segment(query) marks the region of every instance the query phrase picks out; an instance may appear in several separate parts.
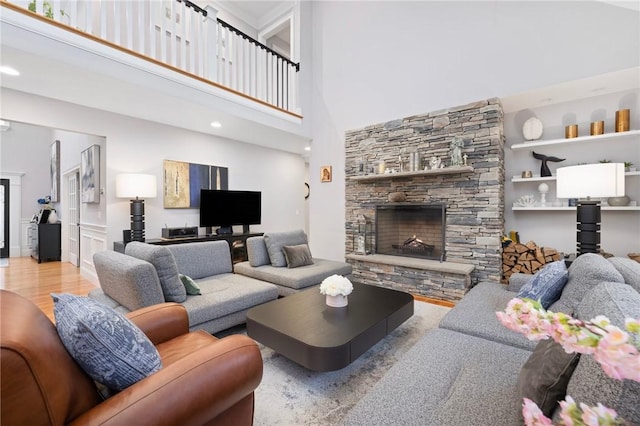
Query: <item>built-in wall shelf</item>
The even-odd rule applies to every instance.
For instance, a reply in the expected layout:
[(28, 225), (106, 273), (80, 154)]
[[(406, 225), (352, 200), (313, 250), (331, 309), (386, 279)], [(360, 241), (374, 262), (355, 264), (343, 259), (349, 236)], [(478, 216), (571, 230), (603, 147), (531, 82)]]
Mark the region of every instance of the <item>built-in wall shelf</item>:
[[(530, 178), (523, 178), (519, 176), (512, 176), (511, 182), (517, 183), (518, 182), (526, 182), (549, 181), (555, 181), (557, 176), (542, 177), (538, 175), (535, 175)], [(625, 176), (640, 176), (640, 171), (631, 171), (629, 172), (625, 172)]]
[(371, 181), (392, 179), (421, 176), (450, 174), (463, 173), (472, 173), (475, 169), (471, 166), (452, 166), (443, 168), (426, 170), (405, 172), (387, 173), (356, 176), (349, 177), (351, 180), (362, 181)]
[[(575, 211), (577, 207), (570, 207), (566, 206), (562, 207), (517, 207), (515, 206), (511, 208), (514, 211), (535, 211), (539, 212), (544, 211)], [(640, 206), (605, 206), (601, 206), (601, 211), (640, 211)]]
[(566, 138), (549, 140), (537, 140), (511, 145), (511, 150), (527, 149), (535, 147), (555, 145), (602, 141), (623, 138), (633, 136), (640, 136), (640, 130), (631, 130), (625, 132), (607, 133), (607, 134), (591, 136), (584, 136), (567, 139)]

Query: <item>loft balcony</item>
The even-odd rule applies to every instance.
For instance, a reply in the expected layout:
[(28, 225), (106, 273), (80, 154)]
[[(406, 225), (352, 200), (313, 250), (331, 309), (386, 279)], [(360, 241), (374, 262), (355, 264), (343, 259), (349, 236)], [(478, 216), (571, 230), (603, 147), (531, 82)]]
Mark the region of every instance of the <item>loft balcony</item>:
[[(218, 12), (210, 6), (202, 8), (187, 0), (156, 1), (152, 0), (111, 1), (95, 0), (0, 0), (0, 19), (2, 26), (3, 63), (10, 58), (26, 59), (39, 74), (36, 83), (44, 88), (38, 92), (32, 88), (34, 80), (18, 83), (4, 79), (2, 87), (28, 92), (208, 133), (209, 121), (201, 128), (196, 124), (207, 120), (206, 115), (226, 116), (235, 123), (233, 134), (225, 134), (223, 129), (216, 134), (234, 139), (298, 153), (309, 140), (303, 128), (299, 94), (299, 64), (245, 34), (217, 17)], [(149, 103), (157, 107), (161, 103), (172, 103), (159, 116), (158, 108), (148, 108)], [(108, 79), (118, 79), (119, 84), (108, 84)], [(66, 75), (66, 81), (59, 76)]]

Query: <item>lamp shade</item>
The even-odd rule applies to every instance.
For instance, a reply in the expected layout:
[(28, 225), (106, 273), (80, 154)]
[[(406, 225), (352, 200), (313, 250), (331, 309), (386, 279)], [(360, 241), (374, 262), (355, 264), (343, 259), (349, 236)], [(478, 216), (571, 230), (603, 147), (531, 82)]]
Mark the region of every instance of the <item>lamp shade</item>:
[(156, 198), (157, 193), (156, 175), (140, 174), (120, 174), (116, 176), (116, 197), (121, 198)]
[(625, 195), (625, 186), (624, 163), (599, 163), (558, 168), (556, 171), (557, 175), (557, 192), (556, 196), (559, 198), (584, 198), (615, 197)]

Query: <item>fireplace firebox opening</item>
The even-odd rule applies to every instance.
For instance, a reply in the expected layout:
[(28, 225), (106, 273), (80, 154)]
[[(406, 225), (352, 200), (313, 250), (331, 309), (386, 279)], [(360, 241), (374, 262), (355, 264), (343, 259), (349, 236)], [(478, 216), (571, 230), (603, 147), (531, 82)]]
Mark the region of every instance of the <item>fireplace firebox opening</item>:
[(446, 205), (441, 203), (428, 204), (416, 203), (389, 203), (376, 206), (375, 233), (376, 253), (399, 256), (423, 258), (444, 261), (446, 257), (445, 244)]

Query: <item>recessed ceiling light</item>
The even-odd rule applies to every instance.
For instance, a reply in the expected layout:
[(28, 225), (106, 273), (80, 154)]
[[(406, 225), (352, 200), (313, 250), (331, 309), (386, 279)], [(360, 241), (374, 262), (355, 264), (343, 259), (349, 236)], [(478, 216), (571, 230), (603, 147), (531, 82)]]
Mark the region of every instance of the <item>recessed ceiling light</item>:
[(217, 121), (212, 121), (210, 125), (215, 128), (219, 128), (223, 125), (221, 123)]
[(311, 149), (311, 148), (307, 146), (307, 147), (304, 148), (305, 151), (310, 151)]
[(20, 74), (20, 72), (13, 68), (8, 66), (0, 66), (0, 73), (12, 76), (19, 76)]

